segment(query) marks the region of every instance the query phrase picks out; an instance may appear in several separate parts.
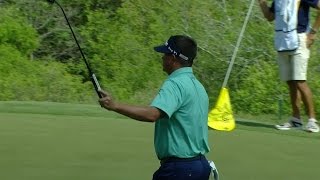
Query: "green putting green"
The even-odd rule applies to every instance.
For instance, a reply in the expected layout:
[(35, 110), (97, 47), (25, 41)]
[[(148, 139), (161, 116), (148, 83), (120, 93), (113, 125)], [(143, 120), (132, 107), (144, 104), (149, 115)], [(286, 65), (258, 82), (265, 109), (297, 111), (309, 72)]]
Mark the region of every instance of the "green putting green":
[[(66, 104), (60, 103), (36, 102), (0, 102), (0, 179), (9, 180), (86, 180), (91, 179), (98, 180), (151, 179), (153, 172), (158, 168), (159, 164), (153, 149), (153, 124), (134, 121), (102, 109), (97, 105)], [(290, 131), (277, 131), (269, 124), (250, 120), (237, 118), (237, 128), (231, 132), (209, 131), (209, 141), (211, 145), (211, 152), (207, 155), (208, 159), (214, 160), (219, 171), (221, 180), (299, 180), (303, 179), (314, 180), (319, 179), (318, 168), (320, 161), (320, 133), (314, 134), (296, 130)]]

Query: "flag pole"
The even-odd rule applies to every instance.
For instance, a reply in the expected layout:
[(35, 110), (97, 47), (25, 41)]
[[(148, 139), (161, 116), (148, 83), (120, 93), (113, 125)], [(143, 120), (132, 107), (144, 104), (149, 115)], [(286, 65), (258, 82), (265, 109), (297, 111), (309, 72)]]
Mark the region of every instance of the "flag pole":
[(229, 79), (230, 75), (235, 59), (241, 42), (247, 25), (252, 11), (255, 0), (252, 0), (248, 11), (243, 25), (239, 36), (237, 41), (236, 46), (231, 59), (226, 75), (222, 86), (223, 88), (226, 87), (227, 83)]

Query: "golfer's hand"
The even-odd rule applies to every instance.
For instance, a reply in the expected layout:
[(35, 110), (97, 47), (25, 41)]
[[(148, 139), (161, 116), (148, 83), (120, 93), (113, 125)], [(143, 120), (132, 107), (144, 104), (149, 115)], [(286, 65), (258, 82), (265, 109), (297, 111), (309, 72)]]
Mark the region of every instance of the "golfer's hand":
[(316, 35), (311, 33), (310, 32), (307, 36), (307, 48), (310, 48), (311, 46), (314, 42), (316, 38)]
[(100, 104), (102, 108), (103, 106), (104, 108), (112, 111), (115, 110), (116, 106), (116, 104), (113, 100), (109, 93), (106, 92), (102, 90), (99, 91), (99, 92), (102, 96), (101, 100), (100, 98), (99, 101)]

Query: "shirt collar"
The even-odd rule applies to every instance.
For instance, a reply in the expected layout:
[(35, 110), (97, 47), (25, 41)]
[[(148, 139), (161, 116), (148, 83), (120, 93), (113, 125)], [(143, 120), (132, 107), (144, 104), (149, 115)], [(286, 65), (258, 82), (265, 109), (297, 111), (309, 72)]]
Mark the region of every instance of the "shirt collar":
[(169, 78), (172, 78), (184, 73), (193, 73), (193, 71), (191, 67), (182, 67), (184, 68), (180, 68), (176, 70), (169, 75)]

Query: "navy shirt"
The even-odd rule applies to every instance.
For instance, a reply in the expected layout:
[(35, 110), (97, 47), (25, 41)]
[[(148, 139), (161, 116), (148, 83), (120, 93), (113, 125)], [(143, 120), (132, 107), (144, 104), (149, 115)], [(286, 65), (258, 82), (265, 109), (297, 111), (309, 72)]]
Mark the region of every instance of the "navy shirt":
[[(297, 29), (298, 33), (302, 33), (307, 31), (309, 23), (309, 15), (310, 7), (316, 8), (319, 0), (301, 0), (298, 12), (298, 25)], [(272, 2), (272, 4), (270, 8), (270, 10), (273, 14), (275, 12), (274, 7), (274, 2)]]

